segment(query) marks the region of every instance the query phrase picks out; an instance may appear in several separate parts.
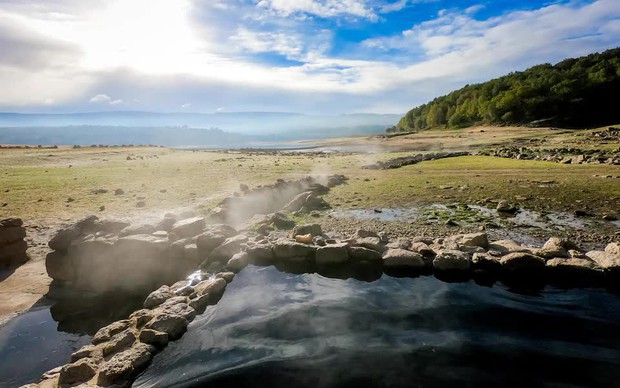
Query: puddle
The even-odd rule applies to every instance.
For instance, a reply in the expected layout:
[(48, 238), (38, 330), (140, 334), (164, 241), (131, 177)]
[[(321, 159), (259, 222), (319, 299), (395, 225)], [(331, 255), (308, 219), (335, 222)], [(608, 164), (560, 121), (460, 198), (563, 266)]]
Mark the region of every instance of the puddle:
[[(494, 209), (476, 205), (450, 205), (434, 204), (429, 206), (393, 209), (388, 208), (376, 209), (357, 209), (333, 210), (330, 214), (337, 218), (349, 218), (361, 220), (371, 220), (387, 222), (410, 222), (443, 223), (448, 219), (454, 219), (459, 223), (466, 225), (471, 225), (483, 223), (492, 223), (502, 227), (540, 228), (546, 230), (563, 230), (570, 229), (583, 230), (592, 226), (592, 222), (578, 218), (567, 212), (549, 212), (543, 213), (525, 209), (521, 209), (514, 215), (500, 213)], [(620, 227), (620, 222), (613, 222)]]

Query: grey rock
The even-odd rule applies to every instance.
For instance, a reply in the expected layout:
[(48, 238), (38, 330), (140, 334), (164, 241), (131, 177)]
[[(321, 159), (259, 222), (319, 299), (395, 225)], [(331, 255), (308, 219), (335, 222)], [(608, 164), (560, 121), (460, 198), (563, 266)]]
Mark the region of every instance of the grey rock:
[(317, 265), (324, 265), (339, 264), (347, 262), (349, 258), (349, 255), (346, 243), (340, 243), (336, 244), (327, 245), (323, 247), (319, 247), (316, 251), (316, 255), (315, 257)]
[(295, 257), (308, 257), (316, 248), (308, 245), (287, 240), (279, 240), (274, 243), (273, 247), (273, 251), (276, 259), (285, 259)]
[(97, 368), (97, 364), (93, 359), (87, 358), (82, 358), (82, 359), (64, 366), (60, 370), (58, 383), (61, 385), (70, 385), (70, 386), (89, 381), (96, 374)]
[(113, 336), (129, 328), (131, 324), (131, 321), (126, 319), (127, 320), (122, 320), (111, 323), (111, 324), (100, 329), (97, 332), (93, 337), (92, 342), (95, 345), (108, 341)]
[(140, 332), (140, 336), (139, 338), (141, 342), (151, 345), (155, 346), (157, 348), (162, 348), (168, 345), (169, 339), (168, 334), (164, 332), (160, 332), (150, 329), (145, 329)]
[(174, 293), (169, 286), (165, 285), (159, 288), (151, 293), (146, 299), (143, 305), (144, 309), (152, 309), (160, 305), (166, 301), (174, 296)]
[(422, 256), (418, 253), (412, 252), (407, 250), (399, 249), (388, 249), (383, 255), (383, 263), (384, 267), (391, 268), (398, 268), (421, 269), (425, 267), (425, 263)]
[(233, 255), (226, 265), (227, 269), (235, 273), (239, 272), (249, 264), (249, 255), (245, 252), (240, 252), (234, 255)]
[(202, 217), (194, 217), (179, 221), (178, 221), (172, 226), (171, 233), (183, 238), (189, 237), (196, 236), (202, 233), (205, 226), (205, 219)]
[(439, 252), (433, 261), (433, 266), (436, 270), (443, 271), (464, 271), (469, 269), (471, 265), (470, 260), (470, 256), (466, 253), (461, 251), (455, 250), (444, 250)]
[(529, 253), (523, 252), (517, 252), (515, 253), (511, 253), (501, 257), (500, 261), (502, 268), (508, 271), (522, 271), (526, 270), (535, 271), (544, 268), (545, 264), (545, 260), (542, 258)]
[(377, 251), (362, 247), (355, 247), (351, 246), (353, 247), (349, 247), (349, 256), (353, 262), (362, 262), (364, 261), (369, 262), (382, 262), (382, 257), (381, 253), (377, 252)]
[(97, 380), (97, 384), (101, 386), (119, 385), (121, 386), (128, 385), (132, 378), (145, 369), (152, 359), (155, 349), (153, 346), (142, 343), (138, 343), (129, 349), (115, 355), (109, 360), (103, 364), (99, 371)]

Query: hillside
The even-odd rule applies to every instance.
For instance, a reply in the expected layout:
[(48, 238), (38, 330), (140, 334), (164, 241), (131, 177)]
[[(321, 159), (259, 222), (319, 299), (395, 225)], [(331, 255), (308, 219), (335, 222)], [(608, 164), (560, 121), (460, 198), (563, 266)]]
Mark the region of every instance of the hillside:
[(596, 53), (580, 58), (563, 60), (555, 65), (545, 64), (535, 66), (522, 72), (516, 72), (479, 84), (469, 85), (411, 110), (402, 118), (396, 126), (389, 128), (386, 132), (415, 132), (431, 128), (444, 127), (456, 128), (482, 124), (489, 125), (504, 125), (559, 126), (569, 128), (602, 126), (607, 124), (620, 122), (620, 112), (617, 108), (617, 97), (620, 93), (620, 47), (600, 53)]

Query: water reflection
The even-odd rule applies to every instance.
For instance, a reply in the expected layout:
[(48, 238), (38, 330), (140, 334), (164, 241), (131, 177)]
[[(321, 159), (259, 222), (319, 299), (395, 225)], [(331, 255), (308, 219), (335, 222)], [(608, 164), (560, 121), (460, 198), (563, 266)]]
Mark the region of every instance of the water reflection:
[(317, 274), (299, 274), (281, 273), (272, 267), (261, 268), (250, 266), (236, 276), (218, 305), (210, 307), (192, 323), (187, 334), (154, 359), (153, 365), (133, 384), (138, 387), (169, 386), (331, 386), (440, 386), (453, 383), (477, 385), (484, 384), (587, 385), (612, 386), (620, 376), (620, 298), (598, 290), (577, 290), (561, 291), (548, 286), (534, 293), (517, 294), (500, 284), (491, 288), (479, 287), (473, 282), (445, 283), (427, 275), (413, 279), (384, 276), (372, 283), (351, 279), (346, 280), (327, 278)]

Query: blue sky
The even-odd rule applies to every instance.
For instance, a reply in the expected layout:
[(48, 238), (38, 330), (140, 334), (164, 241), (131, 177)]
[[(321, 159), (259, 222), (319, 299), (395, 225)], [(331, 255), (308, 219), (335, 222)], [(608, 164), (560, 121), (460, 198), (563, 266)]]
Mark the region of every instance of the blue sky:
[(368, 112), (399, 113), (469, 83), (479, 82), (540, 63), (547, 63), (620, 46), (620, 0), (515, 1), (507, 0), (197, 0), (54, 0), (36, 2), (25, 0), (0, 0), (0, 111), (37, 112), (68, 112), (117, 110), (213, 112), (220, 111), (280, 111), (329, 114)]

